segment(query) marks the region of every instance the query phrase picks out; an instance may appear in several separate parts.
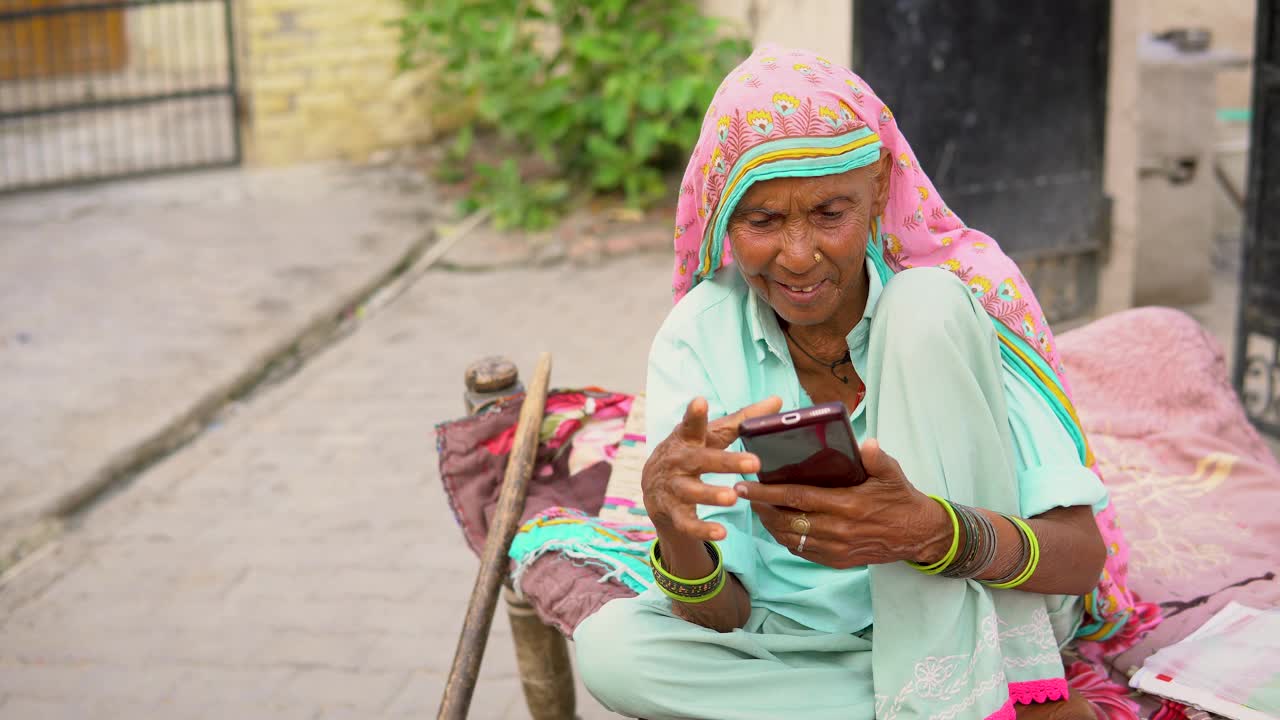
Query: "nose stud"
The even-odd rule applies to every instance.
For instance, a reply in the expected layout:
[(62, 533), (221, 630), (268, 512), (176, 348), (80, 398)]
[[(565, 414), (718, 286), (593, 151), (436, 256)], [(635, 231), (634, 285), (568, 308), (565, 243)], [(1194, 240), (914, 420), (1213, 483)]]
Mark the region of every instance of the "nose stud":
[(823, 258), (822, 252), (815, 251), (814, 255), (814, 259), (815, 263), (820, 263)]

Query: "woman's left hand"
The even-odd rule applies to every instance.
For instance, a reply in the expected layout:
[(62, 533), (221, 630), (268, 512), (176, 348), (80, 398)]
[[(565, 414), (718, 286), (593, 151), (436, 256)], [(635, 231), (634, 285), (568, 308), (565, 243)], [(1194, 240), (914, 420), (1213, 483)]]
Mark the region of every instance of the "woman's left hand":
[[(898, 462), (882, 450), (875, 439), (861, 444), (862, 461), (869, 477), (865, 483), (855, 487), (835, 489), (792, 484), (739, 483), (734, 487), (739, 496), (749, 500), (764, 526), (779, 543), (805, 559), (837, 569), (901, 561), (932, 562), (942, 555), (935, 548), (948, 548), (952, 535), (950, 522), (941, 506), (913, 486), (905, 476)], [(793, 525), (802, 514), (809, 524), (803, 550), (798, 552), (802, 536)]]

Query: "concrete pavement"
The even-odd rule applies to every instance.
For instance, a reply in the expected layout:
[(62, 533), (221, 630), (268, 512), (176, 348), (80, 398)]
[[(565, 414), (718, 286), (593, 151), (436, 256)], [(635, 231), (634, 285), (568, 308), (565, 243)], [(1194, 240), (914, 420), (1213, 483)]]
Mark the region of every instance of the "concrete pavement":
[[(539, 350), (554, 352), (553, 385), (595, 384), (632, 391), (641, 387), (648, 344), (669, 306), (667, 256), (636, 256), (585, 271), (571, 266), (487, 274), (430, 272), (348, 338), (316, 357), (298, 375), (267, 391), (187, 448), (168, 458), (84, 517), (84, 522), (0, 590), (0, 718), (359, 718), (430, 717), (436, 709), (478, 562), (462, 544), (435, 470), (433, 423), (460, 414), (463, 367), (479, 355), (506, 352), (529, 373)], [(524, 719), (525, 713), (505, 618), (499, 614), (471, 717)], [(582, 692), (580, 713), (588, 720), (611, 717)]]
[(0, 403), (0, 569), (12, 544), (32, 531), (32, 524), (68, 506), (162, 444), (179, 440), (192, 410), (214, 404), (311, 326), (332, 320), (350, 300), (375, 283), (424, 242), (431, 202), (421, 187), (405, 189), (391, 171), (314, 166), (274, 170), (231, 170), (0, 198)]

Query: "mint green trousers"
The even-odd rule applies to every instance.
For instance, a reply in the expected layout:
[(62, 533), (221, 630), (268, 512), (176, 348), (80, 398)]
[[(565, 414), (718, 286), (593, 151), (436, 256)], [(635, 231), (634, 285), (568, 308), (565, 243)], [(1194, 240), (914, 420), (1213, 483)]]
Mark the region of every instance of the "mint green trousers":
[[(925, 576), (900, 563), (872, 567), (873, 627), (851, 635), (815, 631), (767, 609), (755, 607), (744, 628), (723, 634), (674, 617), (670, 600), (656, 590), (609, 603), (578, 626), (574, 636), (578, 669), (590, 693), (615, 713), (652, 720), (686, 718), (748, 720), (808, 720), (930, 717), (984, 718), (1008, 699), (1007, 685), (1022, 667), (1036, 679), (1063, 672), (1057, 652), (1073, 635), (1082, 615), (1079, 598), (992, 590), (976, 582)], [(920, 491), (1016, 515), (1019, 505), (998, 346), (988, 317), (950, 273), (926, 270), (905, 272), (888, 283), (872, 320), (867, 376), (868, 430), (896, 458)], [(971, 686), (943, 688), (943, 679), (971, 677)], [(1037, 646), (1019, 646), (1021, 638), (1039, 635)]]

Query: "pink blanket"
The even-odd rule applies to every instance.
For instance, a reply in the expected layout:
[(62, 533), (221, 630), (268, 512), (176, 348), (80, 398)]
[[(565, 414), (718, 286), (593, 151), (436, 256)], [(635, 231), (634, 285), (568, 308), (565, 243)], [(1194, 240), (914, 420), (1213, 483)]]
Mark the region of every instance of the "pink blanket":
[(1228, 381), (1223, 352), (1214, 339), (1186, 314), (1165, 308), (1142, 308), (1109, 316), (1062, 336), (1059, 343), (1076, 393), (1077, 406), (1131, 545), (1129, 585), (1142, 599), (1159, 603), (1166, 620), (1137, 645), (1111, 662), (1120, 672), (1138, 664), (1157, 649), (1183, 638), (1231, 599), (1261, 608), (1280, 604), (1280, 586), (1275, 575), (1280, 524), (1275, 508), (1280, 496), (1280, 466), (1249, 421)]

